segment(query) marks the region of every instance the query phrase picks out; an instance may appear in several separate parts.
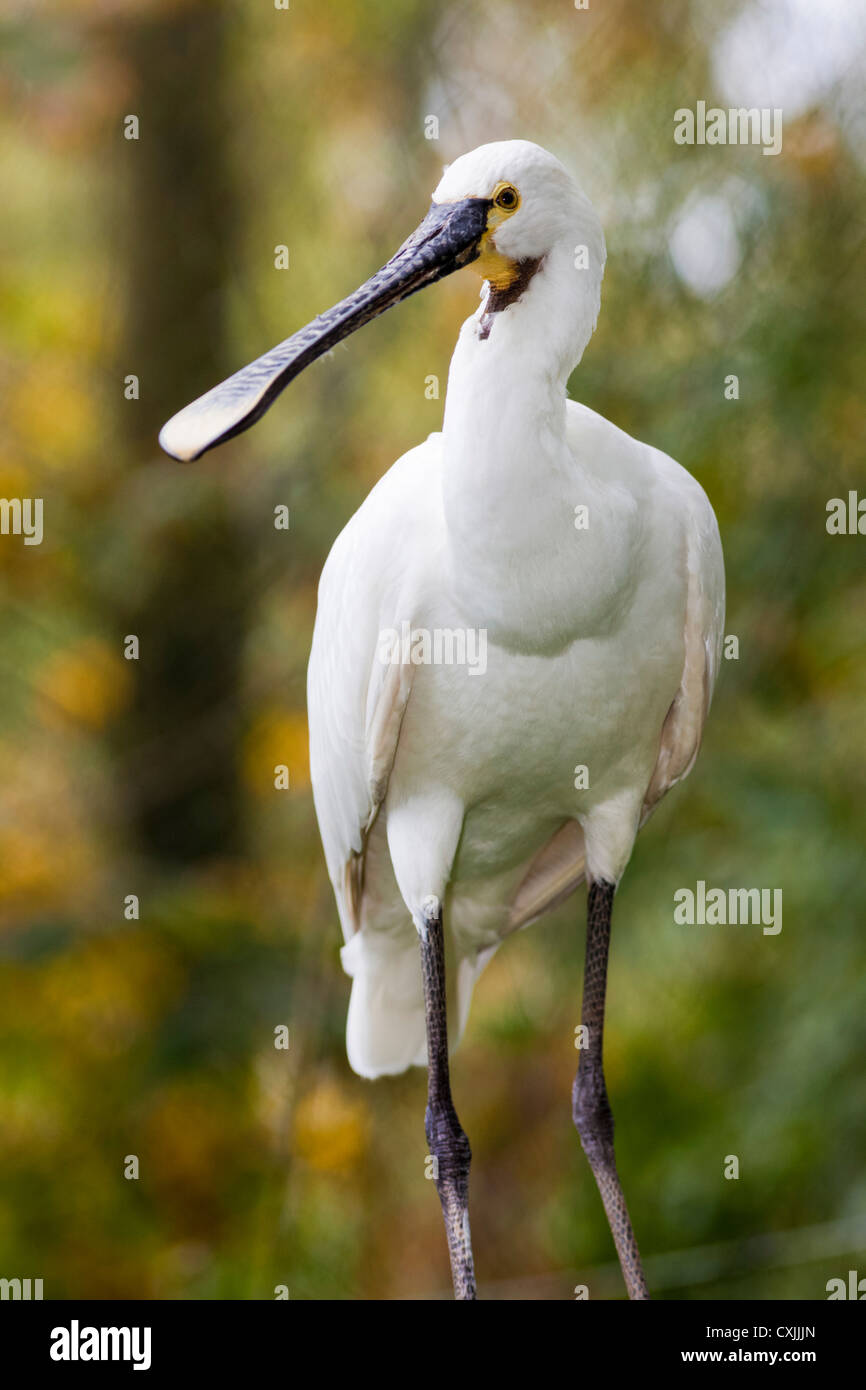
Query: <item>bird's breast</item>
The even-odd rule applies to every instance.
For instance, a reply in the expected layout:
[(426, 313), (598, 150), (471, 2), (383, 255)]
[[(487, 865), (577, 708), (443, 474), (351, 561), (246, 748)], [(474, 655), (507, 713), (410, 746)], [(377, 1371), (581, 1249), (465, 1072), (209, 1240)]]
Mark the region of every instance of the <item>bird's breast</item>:
[(617, 630), (603, 638), (581, 639), (556, 656), (519, 654), (487, 639), (483, 672), (452, 664), (418, 666), (404, 721), (391, 785), (395, 797), (419, 795), (432, 784), (444, 785), (468, 808), (460, 859), (464, 874), (485, 874), (516, 861), (540, 837), (566, 819), (580, 816), (623, 786), (647, 786), (655, 762), (661, 725), (679, 684), (683, 658), (682, 634), (673, 623), (660, 623), (648, 641), (645, 613), (636, 604)]

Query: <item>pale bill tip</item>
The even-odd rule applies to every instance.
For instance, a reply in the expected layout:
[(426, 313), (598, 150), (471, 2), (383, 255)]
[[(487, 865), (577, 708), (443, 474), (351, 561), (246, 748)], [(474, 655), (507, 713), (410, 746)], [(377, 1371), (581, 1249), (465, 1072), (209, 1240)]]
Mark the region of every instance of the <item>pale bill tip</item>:
[(184, 437), (188, 432), (184, 430), (183, 423), (179, 415), (169, 420), (161, 429), (158, 438), (159, 445), (167, 454), (179, 461), (185, 462), (192, 461), (197, 457), (198, 451), (195, 444), (190, 439)]
[(215, 393), (208, 393), (173, 416), (162, 428), (159, 435), (159, 443), (163, 450), (179, 461), (186, 462), (193, 461), (223, 437), (227, 430), (237, 423), (238, 415), (237, 411), (222, 404), (217, 400), (208, 400)]

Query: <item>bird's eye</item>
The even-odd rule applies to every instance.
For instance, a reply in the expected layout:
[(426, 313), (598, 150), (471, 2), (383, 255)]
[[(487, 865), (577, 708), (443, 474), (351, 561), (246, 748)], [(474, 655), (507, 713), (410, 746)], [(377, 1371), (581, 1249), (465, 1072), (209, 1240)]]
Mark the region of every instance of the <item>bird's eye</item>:
[(519, 204), (520, 199), (517, 191), (511, 184), (504, 184), (495, 191), (493, 201), (496, 207), (508, 212), (513, 212)]

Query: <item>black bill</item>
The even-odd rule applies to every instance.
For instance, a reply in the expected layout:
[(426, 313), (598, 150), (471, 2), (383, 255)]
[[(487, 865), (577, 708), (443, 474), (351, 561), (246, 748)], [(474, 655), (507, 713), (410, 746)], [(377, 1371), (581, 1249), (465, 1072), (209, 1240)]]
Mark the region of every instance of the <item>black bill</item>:
[(479, 242), (486, 228), (489, 200), (471, 197), (456, 203), (433, 204), (424, 220), (381, 270), (364, 283), (359, 289), (274, 348), (181, 410), (164, 425), (159, 436), (160, 445), (168, 454), (181, 461), (193, 461), (212, 448), (249, 428), (265, 413), (279, 394), (304, 368), (358, 328), (417, 291), (475, 260), (479, 253)]

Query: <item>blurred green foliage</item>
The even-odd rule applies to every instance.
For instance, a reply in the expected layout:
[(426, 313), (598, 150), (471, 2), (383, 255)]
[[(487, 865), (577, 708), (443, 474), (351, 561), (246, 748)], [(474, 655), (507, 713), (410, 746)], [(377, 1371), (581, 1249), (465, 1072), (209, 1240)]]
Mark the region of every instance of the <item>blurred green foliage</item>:
[[(384, 469), (441, 421), (442, 402), (425, 399), (425, 377), (445, 379), (452, 344), (478, 288), (460, 275), (367, 328), (304, 376), (255, 430), (185, 471), (158, 454), (153, 426), (209, 384), (208, 361), (239, 367), (361, 282), (419, 220), (443, 163), (484, 140), (521, 136), (551, 147), (580, 177), (606, 223), (609, 257), (599, 330), (570, 386), (573, 395), (686, 464), (708, 491), (720, 519), (739, 660), (725, 662), (700, 761), (643, 832), (616, 904), (606, 1052), (621, 1171), (650, 1275), (661, 1297), (823, 1298), (826, 1279), (866, 1265), (866, 934), (866, 727), (864, 539), (826, 534), (826, 500), (866, 486), (864, 466), (863, 124), (852, 117), (847, 69), (785, 125), (783, 153), (674, 145), (672, 112), (701, 98), (721, 104), (712, 57), (734, 12), (695, 0), (596, 4), (363, 0), (271, 7), (170, 0), (47, 1), (6, 11), (0, 79), (0, 161), (5, 249), (0, 268), (0, 495), (44, 497), (45, 543), (0, 537), (3, 604), (0, 823), (0, 1274), (44, 1277), (46, 1297), (270, 1298), (285, 1283), (294, 1298), (432, 1297), (448, 1291), (439, 1206), (424, 1173), (423, 1074), (367, 1084), (349, 1072), (342, 1041), (349, 982), (339, 971), (337, 919), (322, 863), (308, 783), (303, 683), (319, 572), (331, 541)], [(481, 981), (455, 1072), (455, 1097), (473, 1149), (472, 1218), (482, 1297), (567, 1298), (582, 1276), (595, 1296), (622, 1296), (600, 1203), (569, 1118), (583, 936), (583, 893), (501, 951)], [(675, 220), (700, 196), (732, 209), (738, 265), (713, 295), (689, 288), (670, 253)], [(702, 878), (711, 884), (782, 887), (784, 930), (674, 926), (673, 892)], [(200, 119), (214, 212), (198, 226), (196, 170), (154, 146), (168, 99), (154, 75), (173, 51), (175, 92)], [(158, 679), (122, 654), (131, 613), (203, 639), (194, 661), (163, 650)], [(232, 811), (187, 845), (170, 778), (207, 795), (212, 773)], [(219, 268), (194, 309), (168, 276), (197, 257)], [(136, 161), (147, 160), (156, 203), (143, 205)], [(291, 791), (273, 790), (274, 764), (290, 766)], [(140, 141), (122, 138), (127, 113), (141, 113)], [(291, 507), (291, 531), (273, 529), (276, 504)], [(274, 246), (290, 246), (290, 271), (274, 269)], [(126, 374), (140, 376), (141, 399), (124, 400)], [(727, 1154), (740, 1156), (739, 1181), (723, 1179)], [(280, 1023), (291, 1028), (288, 1053), (272, 1045)], [(723, 396), (728, 373), (740, 376), (739, 401)], [(123, 918), (129, 893), (140, 896), (140, 919)], [(140, 1179), (123, 1178), (128, 1154), (140, 1157)], [(424, 139), (428, 113), (439, 118), (440, 140)]]

